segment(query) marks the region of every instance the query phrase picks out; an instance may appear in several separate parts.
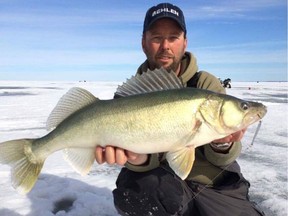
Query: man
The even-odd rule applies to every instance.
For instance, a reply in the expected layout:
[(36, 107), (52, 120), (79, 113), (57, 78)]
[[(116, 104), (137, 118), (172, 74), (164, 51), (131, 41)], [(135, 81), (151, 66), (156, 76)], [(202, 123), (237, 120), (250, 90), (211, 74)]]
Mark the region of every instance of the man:
[[(241, 149), (240, 141), (246, 130), (242, 130), (222, 139), (216, 140), (209, 144), (197, 148), (193, 168), (185, 181), (181, 180), (170, 168), (165, 159), (165, 153), (148, 155), (144, 154), (138, 154), (113, 147), (113, 143), (104, 149), (97, 146), (95, 155), (98, 163), (104, 163), (125, 165), (118, 177), (116, 184), (117, 188), (113, 191), (115, 207), (121, 215), (195, 215), (199, 216), (248, 215), (252, 216), (263, 215), (248, 198), (249, 182), (242, 177), (238, 164), (234, 160), (239, 156)], [(183, 12), (176, 6), (167, 3), (163, 3), (149, 9), (146, 14), (143, 31), (142, 47), (147, 59), (138, 69), (137, 73), (141, 74), (149, 69), (151, 70), (162, 67), (169, 71), (174, 71), (187, 87), (192, 87), (206, 89), (221, 93), (226, 93), (217, 78), (204, 71), (198, 72), (196, 60), (192, 54), (186, 51), (187, 43), (185, 22)]]

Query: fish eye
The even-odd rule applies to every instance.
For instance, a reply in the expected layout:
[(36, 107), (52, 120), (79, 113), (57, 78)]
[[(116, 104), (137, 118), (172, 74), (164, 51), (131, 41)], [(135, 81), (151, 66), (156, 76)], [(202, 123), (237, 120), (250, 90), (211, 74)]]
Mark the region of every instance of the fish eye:
[(248, 110), (249, 108), (250, 107), (248, 102), (242, 102), (240, 106), (242, 110)]

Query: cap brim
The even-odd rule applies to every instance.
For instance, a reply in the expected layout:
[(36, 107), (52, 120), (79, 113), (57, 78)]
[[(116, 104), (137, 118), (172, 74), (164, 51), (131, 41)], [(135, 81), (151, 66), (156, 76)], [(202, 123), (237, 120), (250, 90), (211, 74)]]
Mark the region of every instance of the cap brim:
[(162, 15), (159, 16), (152, 21), (150, 23), (144, 30), (144, 32), (148, 31), (155, 22), (161, 19), (164, 19), (165, 18), (174, 20), (180, 27), (183, 31), (184, 32), (186, 32), (186, 28), (180, 23), (178, 19), (172, 16)]

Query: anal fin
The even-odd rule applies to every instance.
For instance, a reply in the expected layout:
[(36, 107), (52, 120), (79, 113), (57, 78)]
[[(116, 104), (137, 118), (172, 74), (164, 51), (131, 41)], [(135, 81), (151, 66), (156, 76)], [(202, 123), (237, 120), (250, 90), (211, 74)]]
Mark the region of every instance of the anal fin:
[(71, 166), (75, 169), (75, 171), (81, 174), (82, 175), (86, 175), (90, 170), (95, 160), (95, 152), (94, 154), (95, 149), (93, 148), (68, 148), (63, 150), (65, 160), (67, 160)]

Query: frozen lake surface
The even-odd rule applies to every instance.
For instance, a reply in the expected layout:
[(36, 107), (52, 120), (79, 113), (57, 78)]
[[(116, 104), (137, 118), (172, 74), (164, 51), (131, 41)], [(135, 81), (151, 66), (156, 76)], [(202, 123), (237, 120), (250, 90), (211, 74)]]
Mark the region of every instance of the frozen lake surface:
[[(62, 157), (61, 152), (56, 152), (46, 160), (38, 181), (32, 191), (26, 195), (20, 195), (11, 187), (9, 166), (0, 165), (0, 215), (11, 216), (27, 215), (32, 216), (50, 216), (55, 215), (60, 216), (69, 215), (74, 216), (79, 215), (83, 216), (94, 215), (100, 216), (117, 215), (116, 211), (113, 205), (112, 191), (115, 187), (115, 183), (120, 167), (104, 165), (99, 166), (95, 164), (90, 174), (83, 177), (75, 172)], [(243, 151), (238, 161), (241, 166), (243, 174), (251, 183), (250, 193), (251, 199), (259, 204), (268, 216), (287, 216), (287, 132), (288, 113), (287, 98), (288, 86), (286, 82), (238, 82), (234, 82), (227, 93), (243, 99), (252, 100), (264, 103), (268, 108), (268, 112), (263, 121), (262, 127), (252, 147), (250, 144), (257, 126), (257, 123), (249, 128), (243, 140)], [(47, 117), (62, 95), (66, 93), (69, 88), (77, 86), (85, 88), (101, 99), (110, 99), (120, 83), (116, 82), (40, 82), (0, 81), (0, 142), (21, 138), (35, 138), (47, 134), (45, 127)], [(67, 207), (59, 212), (59, 206)]]

